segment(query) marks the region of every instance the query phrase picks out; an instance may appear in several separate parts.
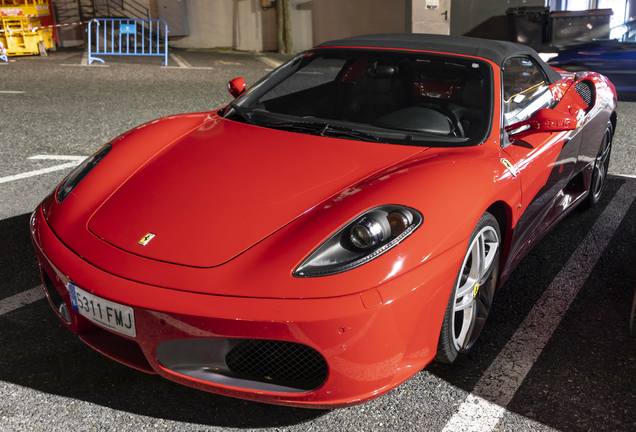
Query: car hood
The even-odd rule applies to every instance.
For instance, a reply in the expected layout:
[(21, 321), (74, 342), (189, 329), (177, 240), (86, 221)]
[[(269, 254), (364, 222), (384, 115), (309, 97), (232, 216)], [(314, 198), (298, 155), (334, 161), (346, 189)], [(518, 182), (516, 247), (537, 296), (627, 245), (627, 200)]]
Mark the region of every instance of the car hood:
[[(321, 137), (269, 129), (218, 118), (207, 123), (177, 140), (147, 162), (112, 194), (91, 217), (88, 227), (93, 234), (122, 250), (151, 259), (195, 267), (214, 267), (228, 261), (321, 202), (367, 176), (420, 152), (424, 148)], [(144, 245), (142, 240), (152, 233), (153, 238)]]

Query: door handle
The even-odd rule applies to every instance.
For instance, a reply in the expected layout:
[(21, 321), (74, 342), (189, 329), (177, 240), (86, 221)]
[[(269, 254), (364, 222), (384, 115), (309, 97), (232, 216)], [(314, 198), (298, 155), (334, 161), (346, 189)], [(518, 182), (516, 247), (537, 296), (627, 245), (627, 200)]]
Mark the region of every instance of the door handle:
[(445, 20), (448, 20), (448, 10), (447, 10), (443, 13), (440, 14), (445, 16)]

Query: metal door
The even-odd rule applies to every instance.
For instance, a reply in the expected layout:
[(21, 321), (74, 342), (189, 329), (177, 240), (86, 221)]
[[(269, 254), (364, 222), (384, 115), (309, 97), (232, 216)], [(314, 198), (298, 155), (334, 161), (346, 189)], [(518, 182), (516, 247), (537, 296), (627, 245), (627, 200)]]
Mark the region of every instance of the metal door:
[(422, 33), (450, 35), (451, 4), (451, 0), (412, 0), (412, 33)]

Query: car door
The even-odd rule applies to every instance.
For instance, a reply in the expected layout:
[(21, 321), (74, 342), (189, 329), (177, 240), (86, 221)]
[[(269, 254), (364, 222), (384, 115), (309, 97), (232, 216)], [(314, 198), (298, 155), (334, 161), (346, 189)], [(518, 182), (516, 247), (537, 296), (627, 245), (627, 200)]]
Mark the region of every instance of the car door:
[(503, 152), (509, 157), (501, 162), (511, 166), (511, 171), (521, 178), (522, 199), (515, 211), (522, 211), (522, 215), (514, 228), (509, 257), (514, 260), (517, 255), (522, 256), (551, 224), (556, 215), (554, 209), (560, 206), (563, 212), (570, 203), (567, 195), (563, 192), (572, 176), (580, 147), (580, 136), (573, 137), (565, 132), (538, 132), (511, 143), (505, 131), (505, 127), (530, 118), (540, 109), (552, 109), (559, 102), (554, 99), (546, 77), (540, 67), (530, 57), (514, 57), (505, 61), (502, 76), (502, 120)]

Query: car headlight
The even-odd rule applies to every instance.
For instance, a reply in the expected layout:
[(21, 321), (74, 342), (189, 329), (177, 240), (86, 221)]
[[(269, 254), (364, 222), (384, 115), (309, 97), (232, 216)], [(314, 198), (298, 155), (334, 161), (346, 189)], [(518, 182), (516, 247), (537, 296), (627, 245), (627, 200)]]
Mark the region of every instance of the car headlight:
[(106, 144), (99, 149), (85, 160), (62, 181), (57, 190), (56, 198), (58, 203), (61, 203), (98, 163), (108, 154), (112, 147), (110, 144)]
[(423, 217), (418, 211), (404, 206), (392, 205), (387, 205), (374, 208), (357, 217), (339, 230), (307, 257), (293, 272), (294, 277), (312, 277), (332, 275), (352, 269), (368, 262), (391, 249), (415, 231), (422, 223)]

